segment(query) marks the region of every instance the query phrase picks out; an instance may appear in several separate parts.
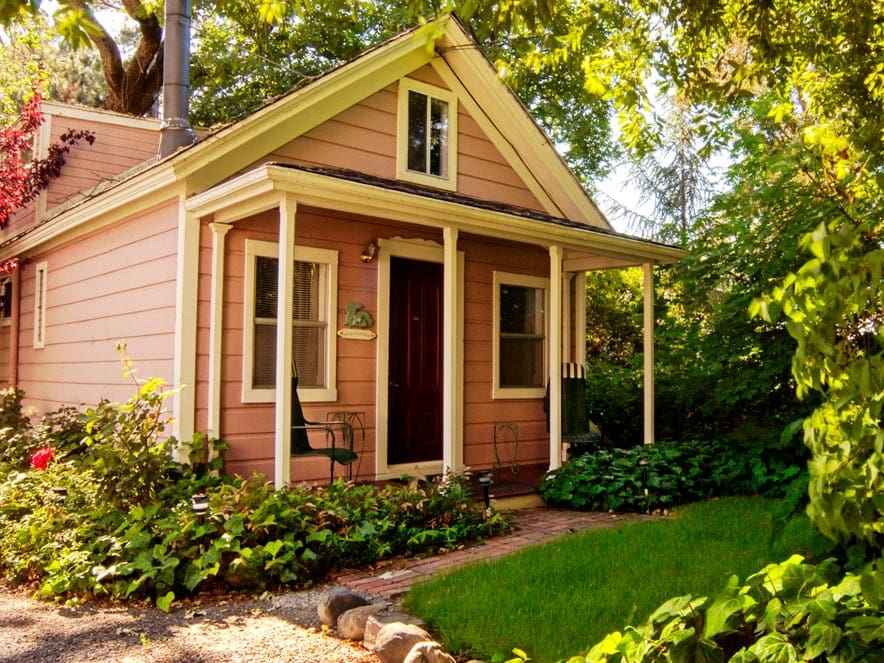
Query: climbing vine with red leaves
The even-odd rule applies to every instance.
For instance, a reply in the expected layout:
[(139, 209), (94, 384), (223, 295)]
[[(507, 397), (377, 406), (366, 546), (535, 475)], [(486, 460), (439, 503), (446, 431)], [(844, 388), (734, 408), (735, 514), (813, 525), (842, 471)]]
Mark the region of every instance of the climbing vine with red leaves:
[(36, 158), (26, 161), (32, 150), (34, 135), (45, 119), (39, 107), (42, 97), (36, 89), (30, 99), (25, 103), (19, 120), (12, 125), (0, 129), (0, 229), (6, 227), (12, 214), (34, 200), (43, 189), (47, 188), (51, 179), (58, 177), (65, 162), (65, 155), (82, 140), (92, 145), (95, 139), (94, 133), (83, 130), (69, 130), (60, 137), (59, 142), (51, 145), (45, 158)]

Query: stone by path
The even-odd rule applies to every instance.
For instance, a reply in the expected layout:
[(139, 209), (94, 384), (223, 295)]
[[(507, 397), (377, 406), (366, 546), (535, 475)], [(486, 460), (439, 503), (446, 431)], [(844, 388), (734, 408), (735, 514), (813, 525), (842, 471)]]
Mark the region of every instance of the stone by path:
[(403, 559), (375, 571), (345, 572), (334, 577), (334, 581), (353, 590), (394, 599), (406, 593), (411, 585), (436, 573), (481, 560), (495, 559), (533, 545), (581, 531), (611, 526), (643, 516), (579, 512), (569, 510), (549, 508), (536, 508), (510, 513), (509, 518), (514, 530), (509, 533), (464, 549), (420, 559)]

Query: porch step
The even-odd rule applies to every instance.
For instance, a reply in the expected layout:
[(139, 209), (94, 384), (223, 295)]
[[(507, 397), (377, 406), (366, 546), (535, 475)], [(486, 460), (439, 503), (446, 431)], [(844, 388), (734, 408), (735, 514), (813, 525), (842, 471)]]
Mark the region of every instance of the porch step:
[(492, 508), (499, 512), (507, 512), (538, 508), (546, 506), (544, 501), (538, 493), (534, 493), (522, 495), (516, 495), (505, 497), (496, 498), (492, 497), (491, 502)]
[[(514, 471), (510, 468), (503, 468), (491, 472), (492, 483), (488, 487), (491, 506), (499, 511), (511, 511), (546, 506), (536, 489), (545, 468), (538, 466), (525, 466)], [(470, 480), (472, 494), (477, 501), (484, 501), (484, 486), (478, 483), (479, 471), (473, 471)]]

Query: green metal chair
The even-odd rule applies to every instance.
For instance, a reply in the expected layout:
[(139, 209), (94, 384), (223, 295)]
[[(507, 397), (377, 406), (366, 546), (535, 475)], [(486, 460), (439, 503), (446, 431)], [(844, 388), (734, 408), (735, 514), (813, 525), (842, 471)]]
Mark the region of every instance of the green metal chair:
[[(330, 481), (334, 481), (335, 469), (335, 462), (347, 467), (359, 458), (353, 449), (354, 434), (352, 425), (347, 421), (334, 420), (321, 422), (309, 421), (305, 419), (300, 401), (297, 392), (298, 378), (296, 373), (292, 379), (291, 442), (291, 456), (324, 456), (330, 460)], [(325, 431), (325, 446), (317, 447), (312, 446), (308, 435), (308, 431)], [(338, 435), (334, 434), (337, 428)]]

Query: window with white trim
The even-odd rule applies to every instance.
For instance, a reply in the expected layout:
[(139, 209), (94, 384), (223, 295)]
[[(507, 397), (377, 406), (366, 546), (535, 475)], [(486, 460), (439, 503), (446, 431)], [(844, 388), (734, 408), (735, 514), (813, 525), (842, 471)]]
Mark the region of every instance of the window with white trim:
[(34, 322), (33, 337), (33, 348), (37, 349), (41, 349), (45, 347), (45, 325), (48, 265), (45, 261), (36, 265), (35, 272)]
[(493, 338), (494, 370), (493, 397), (498, 398), (535, 398), (544, 396), (547, 375), (547, 322), (546, 311), (548, 299), (549, 280), (545, 278), (500, 272), (494, 272), (494, 301)]
[(11, 325), (12, 309), (13, 282), (11, 277), (7, 277), (0, 279), (0, 326)]
[[(299, 379), (298, 392), (303, 402), (336, 401), (336, 302), (338, 251), (297, 246), (295, 250), (293, 320), (293, 356)], [(269, 402), (275, 399), (278, 283), (277, 244), (262, 241), (246, 240), (243, 401), (248, 402)]]
[(400, 179), (450, 190), (456, 189), (457, 127), (457, 101), (455, 96), (449, 91), (406, 78), (401, 80), (399, 85), (398, 120), (399, 139), (398, 154), (398, 174)]

